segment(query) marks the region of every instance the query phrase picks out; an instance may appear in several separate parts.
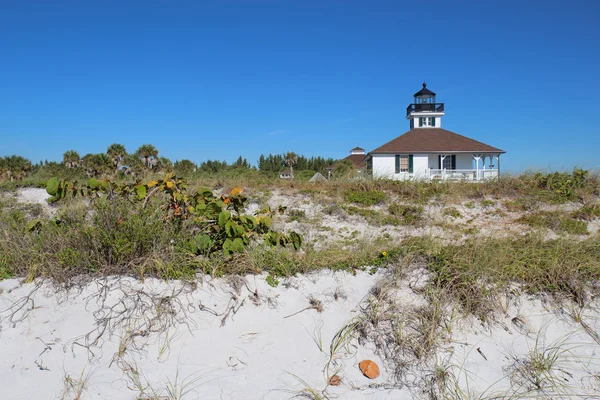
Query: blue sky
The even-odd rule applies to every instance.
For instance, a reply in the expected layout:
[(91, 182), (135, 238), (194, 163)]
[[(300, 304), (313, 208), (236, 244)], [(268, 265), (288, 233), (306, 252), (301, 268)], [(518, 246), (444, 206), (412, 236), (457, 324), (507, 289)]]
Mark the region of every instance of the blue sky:
[(353, 146), (372, 149), (409, 130), (404, 110), (424, 80), (446, 106), (443, 127), (508, 151), (501, 162), (504, 170), (571, 168), (575, 165), (591, 168), (600, 167), (600, 102), (596, 97), (600, 89), (600, 2), (594, 1), (366, 1), (260, 1), (256, 0), (220, 1), (90, 1), (0, 1), (0, 155), (19, 154), (35, 160), (61, 160), (63, 151), (72, 148), (83, 154), (104, 151), (109, 144), (119, 141), (132, 151), (143, 143), (154, 143), (163, 155), (173, 159), (189, 158), (197, 163), (207, 159), (235, 160), (240, 153), (254, 163), (260, 154), (288, 152), (344, 158)]

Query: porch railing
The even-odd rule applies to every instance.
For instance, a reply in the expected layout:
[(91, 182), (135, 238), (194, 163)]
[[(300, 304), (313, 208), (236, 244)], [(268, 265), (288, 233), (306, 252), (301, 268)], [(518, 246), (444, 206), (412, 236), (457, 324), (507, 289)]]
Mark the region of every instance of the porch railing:
[(428, 169), (428, 173), (429, 179), (452, 180), (464, 180), (473, 181), (489, 179), (494, 178), (498, 176), (498, 169), (478, 169), (480, 170), (472, 169)]

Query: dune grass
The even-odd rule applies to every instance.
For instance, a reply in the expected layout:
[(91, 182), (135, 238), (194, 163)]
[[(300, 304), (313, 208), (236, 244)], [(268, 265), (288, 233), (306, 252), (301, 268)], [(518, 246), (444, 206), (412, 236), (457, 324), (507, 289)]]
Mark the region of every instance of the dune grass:
[[(40, 206), (21, 204), (4, 195), (0, 200), (0, 278), (21, 277), (31, 280), (42, 276), (64, 283), (75, 277), (108, 275), (153, 276), (165, 279), (192, 279), (199, 273), (213, 275), (268, 273), (274, 286), (279, 279), (324, 268), (349, 271), (392, 265), (402, 258), (419, 257), (425, 259), (439, 286), (464, 306), (465, 311), (484, 317), (490, 301), (500, 288), (519, 283), (529, 291), (562, 292), (579, 298), (588, 284), (600, 277), (600, 243), (593, 234), (576, 241), (562, 236), (554, 240), (547, 240), (540, 231), (517, 239), (476, 237), (462, 242), (449, 244), (432, 237), (409, 238), (398, 242), (385, 235), (368, 239), (331, 243), (324, 247), (308, 241), (301, 251), (264, 246), (259, 242), (252, 244), (243, 252), (232, 255), (191, 253), (185, 243), (196, 234), (193, 225), (185, 229), (164, 219), (159, 198), (152, 198), (145, 207), (122, 198), (87, 200), (70, 199), (60, 205), (52, 222)], [(274, 180), (254, 171), (250, 182), (246, 182), (247, 193), (262, 196), (275, 186), (283, 193), (299, 192), (328, 197), (342, 202), (340, 209), (362, 215), (376, 226), (385, 224), (402, 225), (422, 224), (423, 203), (460, 204), (467, 199), (491, 202), (495, 199), (515, 198), (557, 203), (579, 199), (587, 202), (572, 215), (543, 211), (526, 213), (520, 221), (538, 229), (552, 228), (559, 233), (587, 233), (585, 221), (597, 216), (598, 176), (590, 175), (577, 187), (562, 191), (555, 188), (565, 176), (552, 176), (553, 181), (533, 173), (481, 183), (442, 183), (365, 180), (316, 183)], [(198, 179), (190, 183), (190, 187), (211, 184), (215, 187), (228, 188), (237, 182), (233, 177), (211, 176), (209, 180)], [(343, 204), (344, 199), (361, 205), (386, 203), (377, 210)]]

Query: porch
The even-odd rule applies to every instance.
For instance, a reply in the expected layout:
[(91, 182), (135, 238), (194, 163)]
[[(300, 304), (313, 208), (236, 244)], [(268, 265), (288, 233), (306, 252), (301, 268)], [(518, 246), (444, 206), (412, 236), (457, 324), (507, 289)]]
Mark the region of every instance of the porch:
[(449, 180), (472, 181), (480, 181), (497, 178), (499, 175), (500, 154), (483, 154), (477, 153), (467, 154), (464, 153), (460, 154), (439, 154), (436, 160), (431, 157), (429, 159), (428, 167), (425, 172), (426, 177), (430, 180)]
[(498, 169), (480, 169), (482, 170), (474, 169), (434, 169), (428, 168), (426, 171), (427, 178), (431, 180), (449, 180), (472, 181), (479, 181), (496, 178), (498, 177), (499, 173)]

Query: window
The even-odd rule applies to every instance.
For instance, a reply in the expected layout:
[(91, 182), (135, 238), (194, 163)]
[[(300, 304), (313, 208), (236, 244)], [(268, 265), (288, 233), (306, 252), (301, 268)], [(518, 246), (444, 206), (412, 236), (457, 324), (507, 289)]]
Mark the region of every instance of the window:
[(435, 125), (435, 117), (419, 117), (419, 126), (422, 127), (430, 127), (428, 126), (434, 127)]
[(407, 172), (412, 173), (413, 171), (413, 155), (396, 155), (395, 158), (395, 173), (397, 174), (403, 172)]
[(440, 169), (442, 169), (452, 170), (456, 169), (456, 155), (446, 155), (442, 163), (442, 159), (439, 155), (439, 159)]
[(443, 160), (443, 169), (453, 169), (452, 166), (452, 156), (446, 156)]

